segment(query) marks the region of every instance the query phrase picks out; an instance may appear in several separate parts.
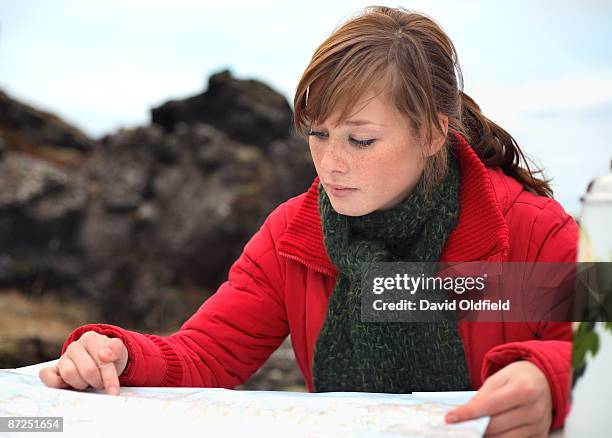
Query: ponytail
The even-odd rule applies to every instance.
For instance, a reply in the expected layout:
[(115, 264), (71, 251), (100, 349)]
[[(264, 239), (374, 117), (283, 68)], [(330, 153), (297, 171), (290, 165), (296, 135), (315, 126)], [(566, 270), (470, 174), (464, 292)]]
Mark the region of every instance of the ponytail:
[[(487, 166), (499, 166), (504, 173), (516, 179), (528, 190), (540, 196), (553, 197), (553, 191), (549, 184), (550, 179), (537, 179), (535, 175), (543, 175), (543, 169), (532, 170), (526, 157), (513, 137), (506, 131), (483, 115), (480, 108), (472, 98), (460, 91), (462, 106), (461, 119), (465, 132), (462, 132), (482, 162)], [(525, 167), (519, 167), (522, 161)]]

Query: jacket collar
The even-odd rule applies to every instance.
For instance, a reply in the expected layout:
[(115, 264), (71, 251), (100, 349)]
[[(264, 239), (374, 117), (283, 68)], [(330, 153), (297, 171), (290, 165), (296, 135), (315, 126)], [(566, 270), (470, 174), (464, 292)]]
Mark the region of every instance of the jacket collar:
[[(453, 150), (459, 162), (461, 175), (460, 190), (460, 207), (458, 223), (448, 238), (441, 256), (442, 261), (459, 262), (485, 260), (493, 255), (507, 250), (509, 246), (509, 231), (496, 197), (496, 193), (488, 170), (462, 135), (453, 131), (450, 138), (454, 146)], [(317, 176), (305, 194), (302, 202), (279, 241), (278, 248), (280, 254), (303, 264), (317, 271), (330, 275), (337, 275), (337, 269), (332, 263), (325, 248), (318, 209), (318, 195), (319, 177)]]

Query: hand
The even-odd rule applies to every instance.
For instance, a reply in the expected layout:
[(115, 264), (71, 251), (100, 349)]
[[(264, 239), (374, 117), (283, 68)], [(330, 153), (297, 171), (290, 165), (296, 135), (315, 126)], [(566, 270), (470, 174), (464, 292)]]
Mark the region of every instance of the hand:
[(128, 350), (122, 341), (117, 338), (110, 338), (93, 331), (84, 332), (78, 340), (69, 344), (66, 350), (55, 366), (47, 367), (40, 370), (39, 377), (47, 386), (57, 388), (65, 388), (70, 387), (81, 390), (90, 386), (97, 389), (105, 389), (109, 395), (119, 395), (119, 376), (126, 367), (128, 359)]
[(552, 420), (552, 401), (548, 382), (542, 371), (535, 365), (528, 361), (517, 361), (506, 366), (488, 378), (473, 398), (467, 403), (448, 412), (445, 419), (449, 423), (473, 419), (483, 416), (491, 416), (486, 432), (486, 436), (505, 437), (534, 437), (547, 436)]

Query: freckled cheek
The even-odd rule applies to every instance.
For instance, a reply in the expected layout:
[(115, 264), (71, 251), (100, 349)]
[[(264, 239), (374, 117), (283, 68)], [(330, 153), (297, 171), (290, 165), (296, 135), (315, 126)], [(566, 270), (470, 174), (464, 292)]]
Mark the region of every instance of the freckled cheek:
[(316, 149), (313, 145), (312, 142), (309, 141), (309, 150), (312, 158), (314, 159), (316, 155)]
[(358, 179), (360, 186), (364, 192), (377, 193), (386, 192), (387, 187), (389, 184), (389, 178), (395, 176), (389, 173), (390, 167), (394, 164), (390, 160), (377, 156), (366, 159), (356, 160), (353, 167), (353, 172)]
[(309, 144), (311, 157), (316, 168), (319, 169), (319, 164), (321, 160), (321, 157), (320, 148), (319, 148), (312, 144)]
[(418, 171), (418, 165), (414, 159), (408, 157), (404, 154), (395, 154), (381, 157), (373, 157), (365, 161), (360, 162), (356, 169), (355, 169), (360, 176), (360, 182), (365, 191), (377, 197), (394, 196), (397, 191), (401, 190), (415, 178), (415, 175)]

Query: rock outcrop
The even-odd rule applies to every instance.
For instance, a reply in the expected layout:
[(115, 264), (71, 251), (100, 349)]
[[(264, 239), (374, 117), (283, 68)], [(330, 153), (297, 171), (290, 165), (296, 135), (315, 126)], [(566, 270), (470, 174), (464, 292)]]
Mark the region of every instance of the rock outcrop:
[(95, 148), (96, 142), (88, 137), (78, 129), (66, 123), (54, 114), (36, 109), (12, 98), (0, 90), (0, 156), (5, 148), (26, 153), (51, 161), (66, 165), (78, 165)]
[(254, 144), (266, 148), (276, 139), (289, 137), (292, 125), (292, 110), (284, 97), (262, 82), (254, 80), (239, 80), (232, 77), (230, 71), (224, 70), (210, 77), (207, 90), (199, 95), (178, 101), (170, 101), (152, 110), (152, 122), (161, 126), (168, 132), (172, 132), (180, 122), (202, 122), (215, 127), (237, 141)]
[(293, 132), (291, 107), (282, 96), (260, 81), (234, 79), (228, 70), (211, 76), (206, 92), (181, 101), (172, 101), (152, 110), (152, 124), (110, 133), (95, 141), (53, 115), (22, 104), (0, 92), (0, 289), (17, 289), (30, 296), (58, 295), (89, 300), (102, 322), (154, 332), (177, 329), (227, 277), (228, 269), (240, 254), (245, 243), (258, 230), (266, 216), (281, 202), (306, 190), (315, 175), (307, 144)]

